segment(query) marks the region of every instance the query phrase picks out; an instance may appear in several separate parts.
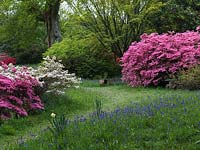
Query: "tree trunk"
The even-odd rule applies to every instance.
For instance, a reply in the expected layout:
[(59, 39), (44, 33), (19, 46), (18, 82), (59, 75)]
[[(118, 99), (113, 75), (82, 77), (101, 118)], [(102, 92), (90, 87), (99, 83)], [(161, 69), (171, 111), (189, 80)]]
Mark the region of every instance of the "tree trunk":
[(48, 3), (46, 8), (48, 8), (45, 14), (45, 21), (47, 30), (48, 42), (48, 47), (51, 47), (53, 43), (58, 42), (60, 42), (62, 40), (60, 28), (59, 23), (59, 13), (58, 15), (60, 4), (60, 0), (55, 0), (55, 2), (53, 3)]

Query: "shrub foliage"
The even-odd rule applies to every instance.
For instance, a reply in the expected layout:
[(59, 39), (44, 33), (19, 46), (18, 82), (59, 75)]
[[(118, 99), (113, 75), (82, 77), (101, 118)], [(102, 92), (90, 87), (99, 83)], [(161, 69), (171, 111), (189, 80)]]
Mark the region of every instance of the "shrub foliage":
[(98, 42), (90, 37), (81, 37), (79, 40), (75, 39), (70, 39), (66, 38), (61, 42), (60, 43), (56, 43), (50, 48), (48, 50), (44, 55), (47, 56), (55, 56), (59, 59), (61, 59), (66, 68), (70, 71), (68, 72), (73, 72), (77, 75), (83, 78), (99, 78), (103, 77), (105, 73), (107, 73), (109, 77), (115, 76), (120, 74), (120, 69), (119, 65), (115, 62), (112, 52), (109, 52), (97, 44)]
[(197, 65), (187, 70), (183, 70), (179, 72), (177, 76), (173, 76), (172, 81), (171, 79), (168, 85), (169, 88), (187, 89), (192, 90), (199, 90), (200, 88), (200, 65)]
[(175, 74), (182, 69), (186, 70), (192, 66), (199, 64), (200, 60), (200, 39), (199, 26), (197, 32), (193, 31), (189, 31), (182, 33), (176, 33), (172, 32), (166, 33), (160, 35), (156, 33), (153, 33), (149, 35), (145, 34), (141, 35), (141, 42), (133, 42), (132, 44), (122, 58), (122, 68), (123, 66), (122, 72), (123, 78), (122, 76), (123, 81), (127, 82), (132, 86), (137, 86), (160, 85), (166, 85), (166, 79), (168, 79), (170, 75)]

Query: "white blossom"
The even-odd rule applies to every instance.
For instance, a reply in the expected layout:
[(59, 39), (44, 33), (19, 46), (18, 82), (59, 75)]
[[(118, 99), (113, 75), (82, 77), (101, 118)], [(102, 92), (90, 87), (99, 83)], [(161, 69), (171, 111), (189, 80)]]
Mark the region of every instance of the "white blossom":
[(68, 74), (68, 70), (64, 70), (64, 65), (60, 63), (62, 61), (60, 60), (57, 61), (56, 57), (54, 56), (51, 58), (48, 56), (42, 59), (44, 60), (42, 63), (37, 69), (30, 69), (33, 76), (34, 76), (43, 84), (49, 85), (48, 86), (48, 91), (46, 92), (55, 92), (59, 94), (64, 94), (65, 87), (66, 88), (73, 87), (78, 88), (80, 83), (81, 83), (81, 79), (76, 77), (74, 73), (70, 74), (69, 72)]
[(54, 118), (56, 117), (56, 114), (55, 113), (51, 113), (51, 117)]

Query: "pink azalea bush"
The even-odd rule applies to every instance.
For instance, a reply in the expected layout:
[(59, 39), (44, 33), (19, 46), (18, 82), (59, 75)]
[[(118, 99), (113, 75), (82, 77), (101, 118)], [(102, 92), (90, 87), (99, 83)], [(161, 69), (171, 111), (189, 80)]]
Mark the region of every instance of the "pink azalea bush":
[(31, 111), (43, 109), (44, 107), (39, 96), (46, 92), (51, 92), (61, 94), (65, 93), (65, 89), (69, 87), (73, 87), (78, 88), (81, 81), (81, 79), (76, 77), (75, 74), (68, 73), (68, 70), (65, 70), (64, 67), (59, 60), (56, 59), (56, 57), (50, 58), (51, 57), (46, 57), (39, 67), (35, 68), (28, 67), (30, 68), (24, 67), (15, 66), (11, 63), (8, 65), (2, 62), (0, 66), (0, 120), (13, 117), (13, 115), (22, 116), (27, 116)]
[(16, 64), (16, 59), (12, 57), (11, 57), (7, 54), (5, 53), (1, 53), (0, 56), (0, 66), (3, 61), (4, 64), (8, 64), (7, 65), (11, 63), (14, 64)]
[(15, 67), (14, 65), (10, 64), (11, 65), (2, 64), (2, 66), (0, 66), (0, 120), (13, 117), (13, 115), (22, 116), (27, 116), (30, 111), (38, 110), (43, 109), (43, 105), (40, 98), (35, 92), (35, 87), (40, 86), (41, 86), (40, 83), (35, 77), (31, 76), (29, 71), (27, 67)]
[(153, 33), (149, 35), (145, 34), (141, 35), (141, 42), (133, 42), (126, 53), (124, 55), (121, 60), (123, 69), (122, 70), (122, 80), (126, 82), (132, 86), (144, 86), (153, 85), (166, 84), (166, 79), (168, 79), (170, 75), (174, 75), (180, 71), (181, 69), (186, 70), (191, 67), (195, 65), (200, 63), (200, 25), (197, 29), (197, 32), (193, 31), (187, 31), (183, 33), (176, 33), (172, 32), (166, 33), (160, 35), (156, 33)]

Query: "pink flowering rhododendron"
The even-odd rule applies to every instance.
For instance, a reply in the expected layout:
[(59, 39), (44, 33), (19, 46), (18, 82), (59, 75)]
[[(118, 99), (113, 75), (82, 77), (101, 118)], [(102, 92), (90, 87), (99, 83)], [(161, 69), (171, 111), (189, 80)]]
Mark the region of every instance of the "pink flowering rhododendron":
[(23, 116), (27, 116), (30, 111), (38, 110), (39, 109), (43, 109), (43, 105), (40, 98), (35, 92), (35, 87), (39, 86), (39, 83), (37, 79), (31, 76), (28, 70), (28, 68), (24, 67), (16, 67), (10, 64), (10, 65), (3, 64), (0, 68), (0, 119), (4, 119), (12, 117), (14, 115)]
[(8, 54), (4, 53), (1, 53), (0, 56), (0, 66), (2, 61), (3, 63), (9, 65), (7, 64), (13, 63), (11, 64), (16, 64), (16, 59), (12, 57), (11, 58)]
[(189, 31), (182, 33), (176, 33), (172, 32), (166, 33), (160, 35), (156, 33), (153, 33), (149, 35), (145, 34), (141, 35), (141, 42), (133, 42), (126, 53), (124, 55), (121, 60), (123, 69), (122, 68), (123, 81), (127, 82), (130, 86), (137, 86), (160, 85), (164, 85), (168, 82), (165, 80), (169, 78), (169, 75), (176, 75), (176, 73), (182, 69), (187, 69), (195, 65), (200, 63), (200, 31), (200, 25), (197, 29), (197, 32), (193, 31)]
[(31, 111), (43, 109), (43, 105), (39, 96), (45, 92), (52, 92), (60, 94), (63, 94), (65, 89), (69, 87), (75, 87), (77, 88), (81, 80), (74, 75), (76, 74), (71, 74), (66, 70), (64, 70), (64, 66), (55, 58), (46, 57), (40, 66), (35, 69), (30, 67), (28, 68), (24, 66), (21, 67), (15, 66), (11, 63), (8, 65), (2, 62), (0, 66), (0, 120), (9, 118), (14, 115), (23, 116), (27, 116), (29, 113)]
[(200, 27), (199, 25), (196, 29), (196, 30), (200, 32)]

